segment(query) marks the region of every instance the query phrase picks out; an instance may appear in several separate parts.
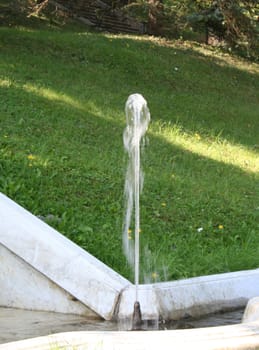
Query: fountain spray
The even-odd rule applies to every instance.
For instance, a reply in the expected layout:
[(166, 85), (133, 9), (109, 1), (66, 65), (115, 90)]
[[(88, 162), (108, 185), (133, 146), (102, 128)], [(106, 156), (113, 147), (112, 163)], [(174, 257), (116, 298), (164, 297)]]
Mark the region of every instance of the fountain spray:
[[(150, 120), (150, 115), (146, 100), (139, 94), (133, 94), (128, 97), (125, 108), (126, 118), (126, 127), (124, 131), (123, 138), (125, 150), (128, 151), (129, 159), (125, 183), (125, 187), (126, 209), (123, 236), (123, 245), (125, 254), (130, 265), (134, 266), (135, 278), (135, 287), (136, 292), (133, 316), (133, 329), (139, 329), (141, 322), (141, 315), (140, 304), (138, 300), (139, 278), (139, 243), (140, 221), (139, 197), (143, 186), (143, 173), (140, 164), (140, 145), (148, 127)], [(135, 223), (134, 238), (134, 244), (132, 243), (131, 236), (129, 235), (133, 206), (134, 208), (134, 219)]]

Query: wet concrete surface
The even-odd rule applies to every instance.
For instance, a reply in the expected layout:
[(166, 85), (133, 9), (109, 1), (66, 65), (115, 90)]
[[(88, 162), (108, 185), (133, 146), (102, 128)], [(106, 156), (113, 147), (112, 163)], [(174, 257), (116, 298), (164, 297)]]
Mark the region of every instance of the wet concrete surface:
[(81, 316), (47, 312), (34, 311), (6, 308), (0, 308), (0, 344), (18, 340), (26, 339), (40, 336), (62, 332), (77, 331), (117, 330), (117, 324), (99, 319), (89, 319)]
[[(56, 313), (23, 310), (7, 308), (0, 308), (0, 344), (18, 340), (26, 339), (41, 336), (62, 332), (81, 331), (118, 331), (118, 324), (113, 322), (104, 321), (101, 319), (91, 319), (81, 316)], [(186, 318), (184, 320), (166, 323), (160, 322), (159, 329), (182, 329), (208, 327), (235, 324), (240, 323), (243, 315), (244, 309), (239, 309), (223, 313), (219, 313), (197, 319)]]

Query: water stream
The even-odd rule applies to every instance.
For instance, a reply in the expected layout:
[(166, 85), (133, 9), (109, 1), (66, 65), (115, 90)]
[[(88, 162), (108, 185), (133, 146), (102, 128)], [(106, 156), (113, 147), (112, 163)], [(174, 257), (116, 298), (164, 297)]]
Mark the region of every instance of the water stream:
[[(136, 297), (136, 302), (138, 299), (139, 271), (139, 251), (140, 213), (139, 198), (143, 185), (143, 173), (141, 169), (140, 158), (140, 146), (149, 124), (150, 120), (150, 115), (146, 100), (139, 94), (133, 94), (129, 96), (125, 106), (126, 120), (126, 127), (123, 134), (124, 147), (128, 154), (128, 164), (125, 182), (125, 188), (126, 208), (123, 235), (123, 245), (125, 254), (129, 263), (134, 269), (135, 275)], [(130, 229), (133, 220), (132, 215), (133, 209), (134, 207), (134, 241)]]

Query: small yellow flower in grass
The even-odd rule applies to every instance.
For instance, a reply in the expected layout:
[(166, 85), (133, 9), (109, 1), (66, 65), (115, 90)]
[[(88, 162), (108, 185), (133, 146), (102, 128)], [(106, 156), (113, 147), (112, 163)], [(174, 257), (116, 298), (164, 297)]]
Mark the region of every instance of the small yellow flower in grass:
[(30, 160), (35, 160), (36, 158), (37, 157), (31, 154), (30, 154), (26, 157)]
[(218, 227), (221, 231), (224, 227), (224, 226), (220, 224), (219, 226), (218, 224)]
[(162, 201), (161, 206), (165, 207), (167, 205), (165, 204), (167, 203), (163, 202)]
[(158, 273), (154, 272), (153, 271), (152, 275), (151, 275), (153, 280), (156, 280), (158, 277)]
[(202, 139), (201, 138), (201, 136), (197, 133), (195, 133), (195, 138), (198, 140)]

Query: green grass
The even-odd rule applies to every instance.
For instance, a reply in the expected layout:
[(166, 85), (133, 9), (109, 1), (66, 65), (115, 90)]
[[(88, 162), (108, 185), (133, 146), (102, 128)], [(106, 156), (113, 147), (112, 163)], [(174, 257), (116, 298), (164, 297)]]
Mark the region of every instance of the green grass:
[(143, 157), (145, 176), (144, 190), (141, 199), (141, 256), (142, 280), (167, 280), (259, 267), (259, 162), (258, 158), (259, 140), (259, 66), (193, 43), (171, 42), (154, 38), (90, 33), (86, 32), (1, 27), (0, 35), (0, 190), (36, 215), (45, 216), (48, 223), (126, 277), (133, 278), (122, 252), (123, 191), (126, 159), (122, 143), (122, 134), (125, 126), (124, 105), (129, 94), (139, 92), (147, 99), (153, 121), (148, 131), (149, 144)]

